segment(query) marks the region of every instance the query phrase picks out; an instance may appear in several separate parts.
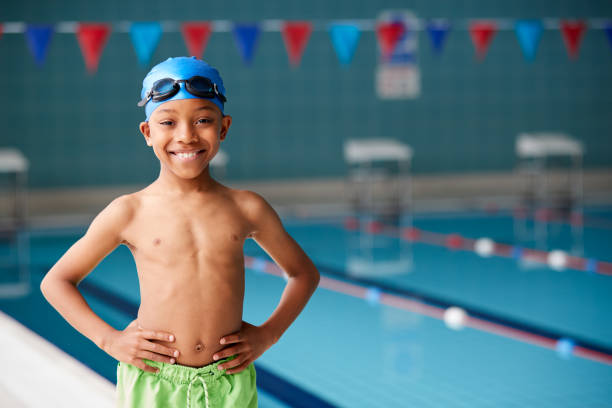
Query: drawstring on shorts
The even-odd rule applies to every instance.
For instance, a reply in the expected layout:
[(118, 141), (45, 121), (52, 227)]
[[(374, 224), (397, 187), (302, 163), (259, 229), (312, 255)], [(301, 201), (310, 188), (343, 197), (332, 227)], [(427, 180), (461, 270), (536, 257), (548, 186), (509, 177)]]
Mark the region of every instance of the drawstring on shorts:
[(213, 375), (213, 373), (197, 373), (192, 379), (189, 384), (188, 388), (187, 397), (187, 408), (191, 407), (190, 406), (191, 401), (190, 394), (191, 388), (196, 379), (200, 379), (204, 387), (206, 408), (209, 408), (209, 402), (207, 385), (203, 377), (203, 375)]

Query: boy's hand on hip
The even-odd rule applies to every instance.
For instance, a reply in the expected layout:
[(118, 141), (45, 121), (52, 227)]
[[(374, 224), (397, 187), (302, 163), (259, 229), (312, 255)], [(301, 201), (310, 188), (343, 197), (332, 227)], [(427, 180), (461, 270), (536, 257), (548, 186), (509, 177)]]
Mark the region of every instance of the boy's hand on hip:
[(123, 331), (115, 331), (106, 339), (104, 351), (119, 361), (131, 364), (145, 371), (156, 373), (157, 369), (146, 364), (143, 359), (174, 364), (180, 351), (150, 341), (150, 339), (169, 341), (175, 341), (174, 336), (170, 333), (159, 331), (142, 329), (134, 319)]
[(228, 347), (215, 353), (214, 360), (219, 360), (236, 354), (236, 358), (218, 365), (218, 369), (225, 369), (227, 374), (232, 374), (237, 373), (243, 370), (252, 362), (261, 356), (274, 342), (272, 337), (266, 329), (258, 326), (255, 326), (243, 321), (242, 326), (239, 332), (224, 336), (220, 340), (220, 344), (231, 344)]

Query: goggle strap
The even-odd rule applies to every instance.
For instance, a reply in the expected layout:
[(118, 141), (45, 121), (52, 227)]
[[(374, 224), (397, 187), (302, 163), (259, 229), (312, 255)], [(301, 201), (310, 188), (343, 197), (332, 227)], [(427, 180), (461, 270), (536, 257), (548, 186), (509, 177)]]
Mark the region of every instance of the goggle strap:
[(213, 88), (216, 95), (218, 96), (222, 103), (224, 103), (226, 99), (224, 95), (223, 95), (218, 91), (217, 84), (211, 81), (213, 84)]
[(144, 98), (140, 101), (137, 104), (137, 106), (141, 107), (145, 106), (149, 99), (150, 99), (151, 95), (151, 91), (148, 91)]

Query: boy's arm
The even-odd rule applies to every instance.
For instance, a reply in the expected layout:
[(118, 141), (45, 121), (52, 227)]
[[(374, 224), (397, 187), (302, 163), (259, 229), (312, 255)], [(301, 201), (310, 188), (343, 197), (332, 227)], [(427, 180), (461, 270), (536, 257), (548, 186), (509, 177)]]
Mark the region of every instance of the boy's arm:
[(145, 363), (145, 359), (174, 364), (179, 354), (178, 350), (150, 341), (151, 339), (173, 342), (175, 339), (171, 333), (144, 329), (134, 320), (123, 330), (114, 329), (93, 312), (77, 288), (78, 284), (111, 252), (123, 241), (122, 233), (133, 217), (133, 209), (129, 196), (122, 196), (115, 199), (94, 218), (85, 235), (78, 240), (57, 262), (46, 275), (40, 286), (42, 293), (47, 300), (75, 329), (88, 338), (108, 354), (116, 359), (133, 365), (149, 372), (156, 372), (157, 369)]
[(285, 230), (279, 217), (275, 211), (266, 201), (263, 197), (253, 192), (248, 192), (248, 197), (245, 201), (249, 219), (253, 226), (252, 237), (257, 243), (288, 275), (288, 280), (277, 307), (271, 315), (260, 327), (268, 330), (275, 343), (301, 312), (318, 285), (320, 276), (314, 264), (292, 237)]
[(47, 301), (77, 330), (96, 344), (99, 348), (104, 348), (104, 341), (114, 329), (93, 312), (77, 288), (78, 284), (98, 265), (100, 261), (117, 247), (122, 241), (121, 234), (124, 226), (128, 224), (131, 217), (131, 210), (129, 201), (124, 195), (115, 199), (94, 218), (84, 236), (74, 243), (47, 273), (41, 283), (40, 288)]

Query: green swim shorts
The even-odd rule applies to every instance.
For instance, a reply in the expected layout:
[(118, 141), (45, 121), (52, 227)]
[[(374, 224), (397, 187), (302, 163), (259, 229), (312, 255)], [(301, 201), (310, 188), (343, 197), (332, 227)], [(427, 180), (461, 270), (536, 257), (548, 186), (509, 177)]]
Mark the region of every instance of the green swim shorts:
[(233, 359), (234, 355), (199, 368), (191, 367), (178, 364), (172, 364), (143, 359), (145, 363), (160, 370), (156, 373), (150, 373), (128, 363), (118, 362), (117, 369), (117, 387), (116, 392), (118, 408), (197, 408), (228, 408), (232, 407), (257, 408), (256, 374), (253, 362), (240, 372), (228, 375), (225, 370), (218, 370), (217, 365)]

